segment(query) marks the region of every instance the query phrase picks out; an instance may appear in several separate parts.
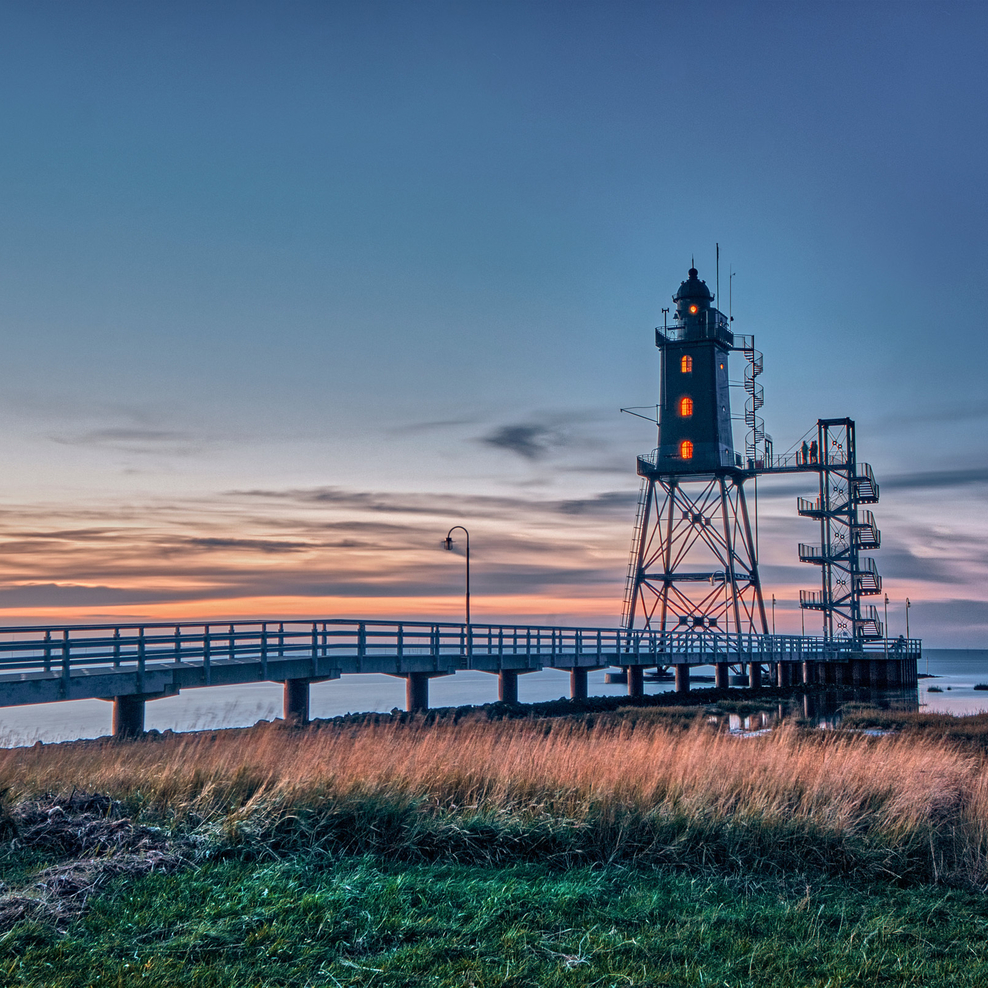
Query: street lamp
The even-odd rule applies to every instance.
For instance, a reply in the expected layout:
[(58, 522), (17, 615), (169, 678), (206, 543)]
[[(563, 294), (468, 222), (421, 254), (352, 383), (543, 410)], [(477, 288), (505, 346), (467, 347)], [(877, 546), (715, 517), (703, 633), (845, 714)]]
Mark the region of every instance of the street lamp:
[(905, 615), (906, 629), (906, 638), (908, 643), (909, 637), (909, 610), (911, 605), (908, 596), (906, 599), (906, 611)]
[(775, 614), (776, 606), (776, 597), (774, 593), (772, 595), (772, 629), (773, 637), (776, 633), (776, 618)]
[(466, 541), (465, 562), (466, 566), (465, 597), (465, 607), (466, 625), (469, 626), (471, 622), (470, 617), (470, 551), (469, 532), (465, 527), (459, 525), (451, 527), (443, 543), (445, 549), (451, 551), (453, 547), (452, 532), (458, 529), (462, 530), (466, 536)]
[(885, 658), (888, 659), (888, 636), (889, 632), (888, 623), (888, 608), (889, 598), (886, 592), (884, 596), (884, 619), (885, 625), (884, 629), (885, 649)]

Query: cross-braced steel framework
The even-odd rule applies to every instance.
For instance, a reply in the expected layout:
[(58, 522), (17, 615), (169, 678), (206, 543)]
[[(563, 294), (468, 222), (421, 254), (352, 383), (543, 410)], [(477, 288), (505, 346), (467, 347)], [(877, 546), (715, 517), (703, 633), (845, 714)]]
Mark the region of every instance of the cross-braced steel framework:
[(739, 471), (721, 471), (709, 476), (669, 476), (654, 471), (654, 456), (639, 458), (639, 472), (643, 478), (625, 597), (623, 627), (655, 631), (716, 630), (732, 633), (768, 633), (768, 628), (757, 566), (757, 552), (744, 491), (744, 475)]

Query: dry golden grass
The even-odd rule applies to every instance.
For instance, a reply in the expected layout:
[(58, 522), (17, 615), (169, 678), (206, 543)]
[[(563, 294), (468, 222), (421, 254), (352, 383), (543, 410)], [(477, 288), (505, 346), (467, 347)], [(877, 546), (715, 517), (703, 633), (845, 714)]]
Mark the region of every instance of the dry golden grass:
[(415, 855), (501, 858), (516, 853), (571, 860), (643, 860), (659, 863), (821, 868), (983, 883), (988, 875), (988, 783), (981, 759), (937, 738), (806, 733), (787, 726), (760, 738), (743, 739), (697, 725), (685, 731), (667, 727), (660, 719), (604, 717), (591, 726), (575, 720), (382, 723), (295, 731), (272, 727), (116, 743), (63, 745), (0, 751), (0, 784), (13, 800), (72, 788), (108, 794), (147, 814), (181, 823), (221, 822), (231, 834), (247, 829), (296, 841), (301, 834), (328, 847)]

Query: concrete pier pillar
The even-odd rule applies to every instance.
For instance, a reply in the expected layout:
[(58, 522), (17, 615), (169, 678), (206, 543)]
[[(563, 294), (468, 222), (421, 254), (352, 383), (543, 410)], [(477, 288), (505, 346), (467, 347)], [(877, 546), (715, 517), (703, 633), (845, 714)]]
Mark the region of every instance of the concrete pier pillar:
[(115, 737), (137, 737), (144, 733), (145, 713), (145, 700), (142, 696), (124, 695), (113, 698), (112, 732)]
[(631, 697), (640, 697), (644, 695), (644, 666), (628, 666), (628, 695)]
[(570, 670), (570, 694), (572, 699), (587, 699), (588, 695), (588, 671), (584, 668), (574, 668)]
[(854, 659), (850, 661), (851, 673), (851, 684), (855, 687), (863, 687), (869, 685), (867, 674), (866, 664), (863, 660)]
[(780, 662), (776, 664), (777, 673), (776, 680), (776, 685), (781, 688), (791, 685), (791, 667), (790, 663)]
[(800, 685), (803, 681), (803, 667), (802, 663), (797, 661), (789, 664), (791, 685)]
[(283, 682), (283, 714), (285, 722), (301, 725), (309, 724), (309, 702), (310, 696), (308, 679), (290, 679)]
[(901, 675), (902, 671), (901, 664), (901, 660), (897, 659), (890, 659), (886, 664), (886, 669), (887, 685), (891, 688), (895, 688), (901, 686)]
[(751, 662), (748, 667), (749, 675), (749, 687), (753, 688), (757, 688), (761, 686), (761, 664), (758, 662)]
[(410, 712), (428, 710), (429, 704), (429, 674), (422, 672), (414, 672), (406, 675), (406, 710)]
[(805, 660), (802, 664), (802, 675), (804, 684), (811, 684), (815, 683), (816, 665), (812, 660)]
[(498, 674), (498, 697), (501, 702), (512, 704), (518, 704), (518, 672), (514, 670), (501, 670)]
[(715, 687), (718, 689), (727, 689), (730, 685), (730, 667), (728, 663), (717, 663), (715, 666)]
[(889, 667), (893, 661), (882, 658), (870, 661), (871, 669), (871, 687), (880, 689), (887, 688), (889, 684)]
[(690, 666), (686, 664), (677, 664), (675, 667), (675, 691), (678, 693), (688, 693), (690, 689)]

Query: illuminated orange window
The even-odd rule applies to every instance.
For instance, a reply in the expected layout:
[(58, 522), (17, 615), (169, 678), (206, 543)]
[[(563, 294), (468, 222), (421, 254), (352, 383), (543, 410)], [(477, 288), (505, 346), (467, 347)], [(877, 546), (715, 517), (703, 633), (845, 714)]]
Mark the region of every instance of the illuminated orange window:
[(693, 451), (694, 447), (692, 442), (688, 440), (681, 441), (680, 450), (680, 457), (685, 460), (693, 458)]
[(684, 355), (681, 359), (681, 373), (691, 373), (693, 364), (692, 357), (688, 355)]
[(681, 417), (691, 417), (693, 413), (693, 401), (691, 397), (684, 397), (680, 399), (679, 408), (679, 413)]
[(689, 312), (692, 314), (696, 314), (699, 308), (695, 305), (691, 305), (690, 307), (689, 305)]

